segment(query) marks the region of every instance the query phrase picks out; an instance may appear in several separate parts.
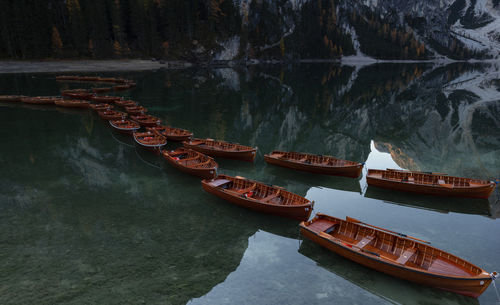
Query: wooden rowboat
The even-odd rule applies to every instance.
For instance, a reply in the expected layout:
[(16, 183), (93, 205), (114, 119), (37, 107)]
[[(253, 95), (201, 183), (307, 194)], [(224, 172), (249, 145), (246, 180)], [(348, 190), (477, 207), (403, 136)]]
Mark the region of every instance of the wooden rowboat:
[(496, 184), (492, 181), (466, 178), (449, 176), (445, 174), (437, 173), (416, 172), (400, 170), (382, 170), (368, 169), (367, 180), (368, 185), (402, 191), (441, 196), (450, 196), (474, 198), (488, 198), (495, 188)]
[(94, 110), (99, 111), (111, 110), (114, 106), (106, 103), (101, 103), (99, 104), (90, 104), (89, 107), (90, 108)]
[(78, 80), (79, 76), (61, 75), (63, 76), (56, 76), (56, 80), (59, 81), (71, 81)]
[(113, 90), (116, 91), (121, 91), (128, 90), (132, 88), (132, 85), (127, 83), (128, 84), (125, 84), (113, 86)]
[(95, 93), (103, 93), (112, 91), (112, 87), (99, 87), (97, 88), (92, 88), (92, 91)]
[(162, 151), (162, 155), (170, 165), (182, 171), (192, 175), (198, 176), (205, 179), (213, 179), (217, 177), (218, 165), (212, 158), (201, 153), (193, 150), (182, 147), (180, 147), (175, 150), (171, 151), (165, 150)]
[(129, 100), (119, 100), (115, 101), (115, 104), (122, 107), (135, 106), (137, 106), (137, 102)]
[(314, 203), (303, 197), (285, 190), (279, 187), (273, 186), (239, 177), (233, 177), (225, 175), (218, 175), (217, 178), (210, 180), (206, 179), (202, 181), (202, 186), (204, 190), (233, 203), (256, 211), (266, 213), (302, 220), (307, 220), (312, 212)]
[(58, 97), (50, 97), (41, 96), (37, 97), (25, 97), (20, 100), (24, 103), (39, 105), (52, 105), (54, 104), (56, 100), (62, 100), (62, 98)]
[(98, 114), (101, 118), (108, 121), (113, 120), (119, 120), (124, 118), (128, 116), (127, 115), (126, 113), (114, 110), (107, 110), (103, 111), (99, 111)]
[(131, 116), (131, 119), (135, 120), (137, 122), (142, 126), (145, 127), (149, 127), (156, 126), (161, 124), (161, 120), (159, 118), (149, 115), (137, 115), (135, 116)]
[(133, 135), (135, 142), (145, 149), (155, 152), (159, 154), (161, 150), (162, 147), (167, 144), (167, 141), (165, 137), (149, 131), (145, 131), (147, 132), (134, 132)]
[(211, 156), (218, 157), (226, 158), (235, 159), (252, 162), (254, 161), (256, 154), (257, 148), (242, 145), (223, 141), (218, 141), (211, 139), (200, 139), (194, 138), (189, 141), (183, 141), (182, 143), (184, 146)]
[(26, 96), (18, 95), (0, 95), (0, 102), (21, 102), (23, 98), (26, 98)]
[(398, 278), (473, 297), (477, 297), (483, 293), (491, 282), (498, 274), (495, 272), (491, 274), (480, 268), (458, 257), (428, 245), (427, 242), (395, 232), (369, 225), (348, 217), (344, 220), (319, 213), (311, 220), (300, 224), (301, 233), (314, 242), (346, 258), (365, 266)]
[(121, 133), (128, 134), (132, 134), (132, 133), (137, 131), (140, 129), (140, 125), (136, 122), (128, 119), (120, 119), (118, 120), (110, 120), (109, 123), (115, 130)]
[(78, 99), (87, 100), (91, 99), (94, 95), (94, 93), (89, 91), (85, 89), (76, 89), (74, 90), (65, 90), (61, 92), (61, 95), (68, 98), (73, 99)]
[(90, 99), (93, 101), (101, 103), (113, 103), (121, 99), (121, 97), (113, 96), (94, 96)]
[(271, 153), (264, 155), (264, 160), (268, 163), (275, 165), (308, 172), (330, 175), (344, 176), (356, 178), (360, 175), (363, 168), (363, 164), (357, 162), (339, 159), (329, 156), (317, 155), (305, 153), (278, 151), (276, 150)]
[(90, 103), (86, 101), (77, 99), (75, 100), (60, 99), (54, 101), (54, 104), (58, 106), (74, 108), (89, 108)]
[(193, 135), (193, 133), (189, 131), (184, 129), (165, 126), (153, 126), (155, 127), (150, 127), (147, 129), (158, 133), (167, 138), (167, 140), (174, 141), (187, 141), (191, 139)]
[(138, 115), (146, 113), (148, 110), (144, 107), (135, 105), (133, 106), (125, 106), (125, 111), (130, 115)]

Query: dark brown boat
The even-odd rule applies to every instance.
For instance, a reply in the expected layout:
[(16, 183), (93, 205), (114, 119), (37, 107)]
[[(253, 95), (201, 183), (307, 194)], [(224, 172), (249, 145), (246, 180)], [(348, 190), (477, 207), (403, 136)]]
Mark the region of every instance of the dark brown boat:
[(167, 144), (167, 141), (165, 137), (149, 131), (145, 131), (147, 132), (134, 132), (133, 135), (135, 142), (141, 146), (142, 147), (146, 149), (154, 152), (160, 154), (161, 150), (161, 148)]
[(99, 80), (99, 77), (97, 76), (80, 76), (76, 79), (79, 81), (88, 82), (95, 82)]
[(101, 103), (114, 103), (117, 101), (121, 99), (121, 97), (113, 96), (94, 96), (90, 99), (93, 101)]
[(125, 106), (125, 111), (130, 115), (137, 115), (144, 114), (148, 111), (145, 107), (139, 106)]
[(382, 170), (368, 169), (367, 180), (368, 185), (402, 191), (441, 196), (449, 196), (473, 198), (488, 198), (495, 188), (496, 184), (492, 181), (458, 177), (449, 176), (445, 174), (437, 173), (429, 173), (387, 169), (389, 170)]
[(189, 141), (184, 141), (182, 142), (184, 146), (211, 156), (218, 157), (241, 160), (250, 162), (254, 161), (256, 154), (257, 148), (242, 145), (223, 141), (218, 141), (211, 139), (202, 139), (194, 138)]
[(314, 203), (303, 197), (285, 190), (279, 187), (273, 186), (239, 177), (233, 177), (225, 175), (218, 175), (216, 179), (202, 181), (202, 186), (204, 190), (233, 203), (256, 211), (266, 213), (302, 220), (307, 220), (312, 212)]
[(79, 76), (71, 76), (64, 75), (60, 76), (56, 76), (56, 80), (59, 81), (71, 81), (78, 80)]
[(132, 85), (130, 84), (121, 84), (123, 85), (119, 85), (113, 86), (113, 90), (116, 91), (121, 91), (128, 90), (132, 88)]
[(216, 177), (218, 169), (218, 165), (212, 158), (201, 153), (193, 150), (182, 147), (180, 147), (175, 150), (171, 151), (165, 150), (162, 151), (162, 155), (170, 165), (182, 171), (192, 175), (198, 176), (205, 179), (212, 179)]
[(97, 81), (99, 82), (108, 83), (115, 83), (119, 80), (116, 78), (109, 78), (99, 77)]
[(135, 120), (137, 122), (142, 126), (145, 127), (149, 127), (156, 126), (161, 124), (161, 120), (159, 118), (149, 115), (137, 115), (135, 116), (131, 116), (131, 119)]
[(112, 91), (114, 89), (111, 87), (98, 87), (96, 88), (92, 88), (92, 91), (95, 93), (103, 93)]
[(107, 110), (103, 111), (99, 111), (98, 114), (101, 118), (108, 121), (113, 120), (120, 120), (126, 117), (127, 117), (127, 113), (122, 112), (114, 110)]
[(128, 119), (120, 119), (118, 120), (110, 120), (109, 123), (115, 130), (121, 133), (128, 134), (132, 134), (132, 133), (137, 131), (140, 129), (140, 125), (136, 122)]
[(306, 237), (335, 253), (360, 264), (395, 277), (472, 297), (477, 297), (483, 293), (491, 282), (493, 277), (498, 276), (496, 272), (491, 274), (480, 268), (458, 257), (428, 245), (427, 242), (406, 235), (370, 225), (348, 217), (344, 220), (319, 213), (311, 220), (300, 224), (301, 233)]
[(167, 140), (174, 141), (187, 141), (191, 139), (193, 135), (193, 133), (189, 131), (184, 129), (165, 126), (161, 125), (162, 126), (158, 126), (150, 127), (147, 129), (158, 133), (167, 138)]
[(0, 102), (21, 102), (23, 98), (26, 98), (26, 96), (18, 95), (0, 95)]
[(137, 102), (130, 100), (117, 100), (119, 101), (115, 101), (115, 104), (121, 107), (137, 106), (138, 105)]
[(68, 98), (73, 99), (89, 100), (90, 99), (94, 96), (94, 93), (89, 91), (85, 89), (75, 89), (71, 90), (65, 90), (61, 92), (61, 95)]
[(52, 105), (54, 104), (56, 100), (62, 100), (62, 98), (58, 97), (45, 97), (42, 96), (38, 97), (25, 97), (20, 100), (24, 103), (39, 105)]
[(54, 103), (55, 105), (63, 107), (76, 108), (89, 108), (90, 103), (86, 101), (82, 100), (77, 100), (79, 99), (74, 100), (64, 99), (58, 99), (60, 100), (55, 100)]
[(360, 175), (363, 168), (363, 164), (357, 162), (339, 159), (329, 156), (309, 154), (307, 153), (292, 152), (278, 151), (276, 150), (271, 153), (264, 155), (264, 160), (268, 163), (297, 170), (305, 171), (320, 174), (343, 176), (356, 178)]
[(109, 110), (113, 109), (114, 106), (106, 103), (101, 103), (97, 104), (90, 104), (89, 107), (90, 108), (97, 111), (102, 111)]

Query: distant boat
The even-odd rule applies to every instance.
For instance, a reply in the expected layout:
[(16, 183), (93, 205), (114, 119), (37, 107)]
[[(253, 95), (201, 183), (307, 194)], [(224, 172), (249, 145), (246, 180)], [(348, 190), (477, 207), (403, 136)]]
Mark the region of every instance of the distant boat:
[(89, 108), (90, 103), (86, 101), (82, 100), (77, 100), (59, 99), (54, 101), (54, 104), (58, 106), (74, 108)]
[(93, 101), (101, 103), (113, 103), (121, 99), (121, 97), (113, 96), (92, 96), (91, 99)]
[(109, 110), (113, 109), (114, 106), (106, 103), (101, 103), (97, 104), (90, 104), (89, 107), (90, 108), (97, 111), (102, 111)]
[(94, 95), (94, 93), (89, 91), (85, 89), (74, 89), (72, 90), (65, 90), (61, 92), (61, 95), (68, 98), (73, 99), (90, 100)]
[(496, 184), (492, 181), (483, 180), (450, 176), (440, 173), (431, 173), (397, 170), (390, 169), (385, 170), (368, 169), (367, 180), (368, 185), (402, 191), (441, 196), (450, 196), (474, 198), (488, 198), (495, 188)]
[(288, 152), (275, 150), (269, 154), (264, 155), (264, 160), (268, 163), (297, 170), (305, 171), (320, 174), (343, 176), (358, 178), (363, 168), (363, 164), (357, 162), (339, 159), (329, 156), (309, 154), (310, 153)]
[(182, 147), (180, 147), (175, 150), (171, 151), (167, 150), (162, 150), (162, 155), (169, 164), (178, 169), (189, 174), (193, 175), (198, 176), (205, 179), (212, 179), (216, 177), (218, 169), (218, 165), (212, 158), (201, 153), (193, 150)]
[(365, 266), (398, 278), (476, 298), (485, 291), (494, 278), (498, 276), (497, 272), (490, 273), (458, 257), (439, 249), (429, 246), (426, 242), (406, 235), (370, 225), (348, 217), (344, 220), (319, 213), (311, 220), (300, 224), (301, 234), (316, 243), (339, 255)]
[(37, 97), (25, 97), (20, 100), (24, 103), (39, 105), (51, 105), (55, 104), (55, 101), (58, 100), (62, 100), (62, 98), (60, 97), (52, 97), (41, 96)]
[(157, 126), (161, 124), (161, 120), (158, 118), (154, 116), (150, 115), (138, 114), (140, 115), (132, 115), (131, 118), (132, 119), (137, 122), (143, 127), (148, 127)]
[(160, 125), (161, 126), (148, 127), (148, 130), (150, 130), (158, 133), (167, 138), (167, 140), (174, 141), (187, 141), (191, 139), (193, 135), (193, 133), (187, 130), (183, 129)]
[(127, 117), (127, 114), (123, 112), (114, 110), (106, 110), (104, 111), (99, 111), (98, 114), (101, 118), (108, 121), (113, 120), (118, 120)]
[(21, 102), (22, 98), (26, 98), (26, 96), (18, 95), (0, 95), (0, 102)]
[(166, 138), (162, 136), (149, 131), (143, 132), (139, 132), (135, 131), (137, 132), (133, 132), (133, 136), (136, 143), (140, 146), (148, 150), (155, 152), (159, 154), (160, 152), (161, 147), (162, 147), (167, 144), (167, 142)]
[(137, 122), (130, 120), (122, 118), (123, 119), (114, 120), (110, 120), (109, 123), (115, 130), (121, 133), (127, 134), (131, 134), (136, 131), (140, 130), (140, 126)]
[(125, 106), (125, 110), (128, 114), (133, 115), (137, 115), (144, 114), (149, 111), (144, 107), (135, 105), (131, 106)]
[(108, 92), (113, 90), (113, 88), (111, 87), (96, 87), (92, 88), (92, 90), (94, 93), (103, 93)]
[(202, 188), (206, 191), (235, 204), (260, 212), (292, 218), (299, 220), (307, 220), (312, 212), (314, 203), (303, 197), (285, 190), (279, 187), (265, 184), (260, 182), (253, 181), (242, 177), (233, 177), (226, 175), (218, 175), (217, 178), (209, 180), (207, 179), (202, 181)]
[(183, 144), (184, 146), (211, 156), (218, 157), (241, 160), (246, 161), (253, 162), (255, 158), (256, 154), (257, 148), (242, 145), (223, 141), (219, 141), (211, 139), (200, 139), (194, 138), (189, 141), (184, 141)]
[(129, 100), (119, 100), (115, 101), (115, 104), (122, 107), (135, 106), (137, 106), (137, 102)]

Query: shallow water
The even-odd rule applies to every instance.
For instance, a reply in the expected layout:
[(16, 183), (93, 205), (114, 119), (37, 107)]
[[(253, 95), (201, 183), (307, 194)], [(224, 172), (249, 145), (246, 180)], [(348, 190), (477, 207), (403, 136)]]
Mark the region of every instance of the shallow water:
[[(47, 106), (40, 107), (2, 103), (0, 110), (1, 130), (0, 169), (0, 304), (391, 304), (493, 304), (496, 298), (493, 285), (477, 300), (395, 279), (350, 262), (300, 237), (296, 221), (256, 213), (229, 204), (202, 191), (199, 179), (176, 171), (154, 155), (136, 148), (128, 137), (115, 134), (91, 111), (70, 110)], [(444, 67), (434, 67), (430, 64), (391, 64), (357, 67), (325, 64), (287, 67), (255, 67), (237, 71), (230, 69), (139, 72), (113, 74), (134, 79), (138, 85), (136, 89), (121, 94), (136, 100), (169, 124), (192, 130), (197, 137), (211, 137), (260, 147), (255, 164), (230, 160), (218, 160), (223, 173), (238, 175), (281, 186), (315, 201), (315, 211), (341, 217), (347, 216), (430, 241), (437, 247), (462, 257), (489, 271), (500, 270), (500, 207), (498, 190), (487, 200), (437, 198), (392, 192), (367, 187), (364, 175), (358, 179), (314, 175), (266, 165), (261, 155), (275, 149), (305, 151), (363, 162), (370, 168), (399, 168), (439, 172), (487, 179), (500, 176), (500, 75), (496, 66), (455, 64)], [(0, 94), (56, 95), (61, 88), (81, 87), (81, 84), (57, 84), (53, 74), (0, 74)]]

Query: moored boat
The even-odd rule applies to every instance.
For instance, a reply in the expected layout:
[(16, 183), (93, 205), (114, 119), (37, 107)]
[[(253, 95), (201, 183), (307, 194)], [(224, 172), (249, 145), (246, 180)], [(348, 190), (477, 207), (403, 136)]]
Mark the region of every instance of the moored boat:
[(137, 106), (133, 105), (135, 106), (125, 106), (125, 110), (128, 114), (133, 115), (137, 115), (144, 114), (148, 111), (145, 107), (139, 106)]
[(103, 93), (112, 91), (112, 87), (96, 87), (92, 88), (92, 90), (94, 93)]
[(51, 97), (43, 96), (40, 96), (36, 97), (25, 97), (20, 100), (24, 103), (39, 105), (52, 105), (54, 104), (56, 100), (62, 100), (62, 98), (60, 97)]
[(115, 130), (121, 133), (128, 134), (132, 134), (132, 133), (137, 131), (140, 129), (140, 125), (136, 122), (131, 120), (122, 118), (123, 119), (115, 120), (110, 120), (109, 123)]
[(90, 99), (93, 101), (101, 103), (113, 103), (121, 99), (121, 97), (113, 96), (94, 96)]
[(94, 95), (94, 93), (89, 91), (85, 89), (75, 89), (71, 90), (65, 90), (61, 92), (61, 94), (64, 98), (65, 97), (72, 99), (78, 99), (87, 100), (91, 99)]
[(201, 153), (193, 150), (182, 147), (180, 147), (175, 150), (170, 151), (166, 150), (162, 150), (162, 155), (166, 160), (169, 164), (178, 169), (189, 174), (198, 176), (205, 179), (214, 179), (217, 175), (218, 165), (212, 158)]
[(368, 185), (401, 191), (411, 192), (431, 195), (444, 196), (449, 196), (473, 198), (488, 198), (495, 188), (496, 183), (491, 181), (467, 178), (450, 176), (440, 173), (432, 173), (397, 170), (390, 169), (384, 170), (369, 169), (366, 177)]
[(177, 128), (166, 126), (160, 125), (162, 126), (158, 126), (150, 127), (147, 129), (158, 133), (167, 138), (167, 140), (174, 141), (187, 141), (191, 139), (193, 135), (193, 133), (187, 130), (179, 128)]
[(130, 100), (118, 100), (114, 102), (116, 103), (115, 104), (121, 107), (136, 106), (138, 105), (137, 102)]
[(275, 150), (269, 154), (264, 155), (264, 159), (267, 163), (288, 168), (320, 174), (343, 176), (358, 178), (363, 168), (363, 164), (357, 162), (339, 159), (329, 156), (311, 154), (307, 153), (291, 152), (279, 151)]
[(99, 111), (98, 114), (101, 118), (108, 121), (113, 120), (119, 120), (124, 118), (127, 117), (127, 114), (123, 112), (114, 110), (107, 110), (103, 111)]
[(90, 108), (97, 111), (102, 111), (109, 110), (113, 109), (114, 106), (106, 103), (101, 103), (97, 104), (90, 104), (89, 107)]
[(132, 119), (139, 123), (141, 126), (145, 127), (149, 127), (156, 126), (161, 124), (161, 120), (159, 118), (149, 115), (140, 114), (140, 115), (131, 116), (131, 120)]
[(56, 80), (59, 81), (69, 81), (78, 80), (79, 76), (66, 75), (62, 75), (60, 76), (56, 76)]
[(0, 95), (0, 102), (21, 102), (23, 98), (26, 98), (26, 96), (18, 95)]
[(477, 297), (483, 293), (497, 273), (490, 273), (456, 256), (431, 246), (426, 242), (406, 235), (370, 225), (349, 217), (345, 220), (318, 213), (312, 220), (300, 223), (300, 229), (303, 236), (339, 255), (365, 266), (398, 278), (473, 297)]
[(233, 143), (223, 141), (219, 141), (212, 139), (202, 139), (194, 138), (189, 141), (183, 141), (182, 143), (184, 146), (211, 156), (218, 157), (241, 160), (251, 162), (253, 162), (255, 158), (257, 149), (256, 147), (251, 147)]
[(121, 91), (128, 90), (132, 88), (132, 85), (128, 83), (124, 84), (122, 84), (113, 86), (113, 90), (116, 91)]
[(165, 137), (149, 131), (145, 131), (147, 132), (134, 132), (133, 135), (135, 142), (144, 148), (155, 152), (159, 154), (161, 150), (162, 147), (167, 144), (167, 141)]
[(74, 100), (64, 99), (58, 99), (60, 100), (55, 100), (54, 103), (55, 105), (63, 107), (78, 108), (89, 108), (90, 103), (86, 101), (82, 100), (77, 100), (79, 99)]
[(233, 177), (226, 175), (219, 175), (214, 179), (210, 180), (206, 179), (202, 181), (202, 186), (204, 190), (219, 197), (238, 205), (260, 212), (266, 213), (302, 220), (307, 220), (312, 212), (314, 203), (303, 197), (285, 190), (276, 186), (272, 186), (240, 177)]

